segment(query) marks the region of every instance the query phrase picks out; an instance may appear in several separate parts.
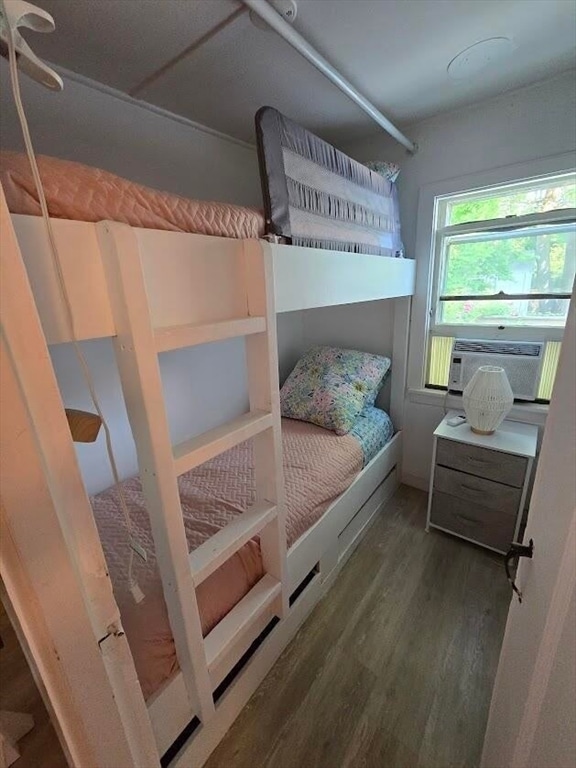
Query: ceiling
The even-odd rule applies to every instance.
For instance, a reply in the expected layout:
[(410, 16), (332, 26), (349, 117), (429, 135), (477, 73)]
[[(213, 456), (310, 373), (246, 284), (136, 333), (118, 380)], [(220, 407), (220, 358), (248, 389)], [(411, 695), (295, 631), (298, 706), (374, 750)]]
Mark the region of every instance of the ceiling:
[[(233, 0), (36, 0), (55, 17), (56, 31), (50, 35), (27, 35), (35, 52), (49, 61), (239, 139), (253, 141), (253, 115), (260, 106), (269, 104), (334, 142), (352, 139), (378, 130), (368, 117), (274, 32), (254, 27), (246, 11), (226, 25), (221, 23), (242, 6)], [(299, 0), (295, 28), (391, 119), (401, 125), (543, 79), (576, 65), (576, 4), (571, 0)], [(445, 69), (457, 53), (480, 40), (496, 36), (508, 36), (516, 46), (512, 54), (498, 64), (462, 81), (450, 80)], [(156, 80), (141, 88), (143, 81), (191, 45), (190, 53)], [(221, 29), (211, 37), (209, 33), (221, 24)]]

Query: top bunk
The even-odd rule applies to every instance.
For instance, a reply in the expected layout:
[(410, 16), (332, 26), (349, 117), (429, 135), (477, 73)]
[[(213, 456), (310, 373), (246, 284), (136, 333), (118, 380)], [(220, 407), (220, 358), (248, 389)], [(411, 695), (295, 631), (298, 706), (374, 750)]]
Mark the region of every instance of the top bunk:
[[(414, 294), (415, 262), (402, 256), (395, 184), (362, 165), (268, 107), (257, 114), (257, 132), (265, 212), (234, 205), (191, 200), (150, 189), (97, 169), (52, 158), (39, 157), (39, 167), (57, 246), (59, 262), (74, 319), (75, 337), (80, 340), (115, 336), (101, 244), (111, 230), (118, 247), (136, 248), (143, 268), (153, 325), (157, 328), (210, 324), (245, 319), (249, 277), (245, 262), (255, 246), (272, 267), (275, 311), (280, 312), (406, 296)], [(0, 169), (3, 187), (48, 344), (70, 341), (65, 304), (26, 156), (2, 152)]]

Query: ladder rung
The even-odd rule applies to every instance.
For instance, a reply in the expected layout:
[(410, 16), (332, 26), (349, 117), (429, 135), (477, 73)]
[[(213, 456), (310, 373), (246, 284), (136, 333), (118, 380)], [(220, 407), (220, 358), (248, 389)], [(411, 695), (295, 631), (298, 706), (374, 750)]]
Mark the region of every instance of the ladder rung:
[(213, 342), (221, 340), (264, 332), (266, 328), (266, 317), (256, 316), (221, 321), (208, 324), (195, 324), (179, 325), (155, 329), (154, 335), (156, 351), (160, 353), (175, 349)]
[(271, 428), (273, 423), (272, 414), (261, 411), (251, 411), (214, 429), (176, 445), (173, 449), (176, 473), (180, 475), (186, 472), (267, 429)]
[(196, 549), (190, 553), (189, 557), (194, 583), (196, 587), (201, 583), (247, 542), (266, 526), (277, 515), (277, 509), (275, 505), (264, 502), (252, 506), (211, 537)]
[(241, 637), (243, 633), (281, 593), (281, 583), (270, 574), (266, 574), (216, 626), (205, 638), (205, 648), (208, 667), (211, 672), (222, 658)]

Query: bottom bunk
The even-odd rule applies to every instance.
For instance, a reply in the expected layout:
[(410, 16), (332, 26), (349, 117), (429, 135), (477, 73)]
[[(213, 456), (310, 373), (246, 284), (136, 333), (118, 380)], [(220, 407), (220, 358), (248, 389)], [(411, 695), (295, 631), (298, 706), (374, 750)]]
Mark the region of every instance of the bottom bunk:
[[(372, 515), (362, 507), (397, 463), (399, 435), (393, 437), (393, 426), (387, 414), (378, 408), (367, 408), (350, 433), (340, 436), (320, 427), (291, 419), (282, 419), (282, 429), (287, 515), (288, 574), (293, 606), (309, 592), (312, 583), (325, 581)], [(161, 753), (166, 751), (193, 717), (179, 669), (155, 558), (149, 522), (139, 478), (123, 482), (123, 494), (129, 506), (136, 536), (148, 551), (147, 563), (139, 562), (135, 574), (146, 598), (137, 605), (130, 595), (127, 568), (129, 553), (115, 490), (111, 489), (92, 498), (94, 513), (126, 633)], [(232, 646), (224, 648), (208, 667), (214, 692), (227, 683), (231, 670), (274, 618), (274, 602), (258, 604), (260, 586), (265, 580), (258, 539), (253, 538), (197, 587), (198, 604), (208, 648), (217, 637), (221, 620), (230, 621), (234, 606), (248, 593), (253, 594), (257, 621), (251, 621)], [(178, 478), (185, 526), (192, 558), (195, 550), (253, 503), (255, 484), (251, 441), (247, 441)]]

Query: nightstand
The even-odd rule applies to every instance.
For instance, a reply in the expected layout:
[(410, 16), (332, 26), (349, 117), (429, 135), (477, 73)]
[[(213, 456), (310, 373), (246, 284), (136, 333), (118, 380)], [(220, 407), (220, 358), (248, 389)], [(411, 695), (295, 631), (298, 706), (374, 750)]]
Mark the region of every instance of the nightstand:
[(528, 490), (529, 479), (536, 454), (538, 431), (536, 426), (505, 420), (494, 434), (488, 436), (474, 434), (467, 423), (454, 427), (448, 425), (447, 420), (459, 413), (453, 412), (447, 414), (434, 433), (433, 457), (426, 530), (436, 528), (505, 555), (511, 542), (517, 540)]

